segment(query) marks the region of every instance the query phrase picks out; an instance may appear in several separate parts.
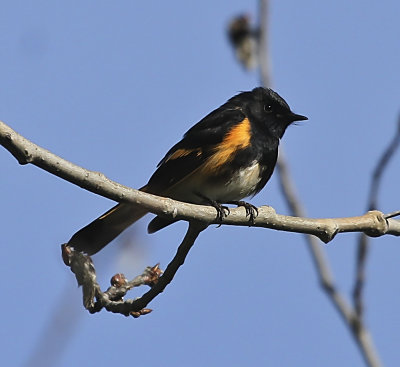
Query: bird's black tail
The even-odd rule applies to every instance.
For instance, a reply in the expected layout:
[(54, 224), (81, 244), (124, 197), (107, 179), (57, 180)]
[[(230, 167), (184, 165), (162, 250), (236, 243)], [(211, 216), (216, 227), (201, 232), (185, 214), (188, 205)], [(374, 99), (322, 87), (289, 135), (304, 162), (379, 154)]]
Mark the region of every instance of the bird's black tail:
[(123, 231), (132, 224), (144, 216), (148, 211), (141, 207), (133, 204), (121, 203), (115, 206), (95, 220), (74, 234), (68, 242), (68, 244), (76, 250), (92, 255), (98, 252), (115, 238)]

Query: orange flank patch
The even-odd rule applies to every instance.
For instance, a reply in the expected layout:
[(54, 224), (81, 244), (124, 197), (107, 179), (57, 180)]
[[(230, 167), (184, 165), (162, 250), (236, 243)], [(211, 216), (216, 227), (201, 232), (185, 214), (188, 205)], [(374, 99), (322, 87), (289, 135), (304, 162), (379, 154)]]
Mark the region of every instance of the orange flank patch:
[(250, 122), (246, 117), (244, 120), (232, 128), (225, 136), (222, 142), (214, 148), (215, 152), (207, 161), (202, 168), (206, 171), (213, 171), (217, 170), (222, 167), (234, 157), (235, 153), (239, 150), (247, 148), (250, 144), (251, 134), (251, 127)]
[(168, 157), (167, 161), (170, 160), (172, 160), (186, 156), (192, 153), (196, 153), (197, 157), (201, 155), (201, 149), (199, 148), (195, 148), (197, 149), (179, 149), (177, 150), (172, 154)]

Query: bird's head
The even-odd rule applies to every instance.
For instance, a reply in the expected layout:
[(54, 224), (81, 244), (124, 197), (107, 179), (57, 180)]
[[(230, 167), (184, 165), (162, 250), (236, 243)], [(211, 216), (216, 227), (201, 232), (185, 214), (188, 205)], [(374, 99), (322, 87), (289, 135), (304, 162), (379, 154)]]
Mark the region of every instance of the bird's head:
[(282, 137), (286, 129), (291, 123), (308, 119), (307, 117), (293, 113), (286, 101), (270, 88), (256, 87), (251, 92), (243, 92), (241, 100), (243, 104), (241, 108), (253, 123), (257, 124), (260, 129), (266, 130), (271, 134), (279, 138)]

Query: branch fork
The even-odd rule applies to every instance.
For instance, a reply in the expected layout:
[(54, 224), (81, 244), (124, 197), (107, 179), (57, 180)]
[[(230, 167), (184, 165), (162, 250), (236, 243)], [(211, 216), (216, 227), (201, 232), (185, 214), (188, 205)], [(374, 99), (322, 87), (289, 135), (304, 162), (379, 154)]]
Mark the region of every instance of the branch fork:
[(122, 314), (126, 316), (132, 316), (135, 318), (149, 313), (153, 310), (147, 308), (143, 308), (139, 310), (134, 306), (134, 300), (124, 300), (124, 297), (132, 288), (144, 285), (151, 287), (157, 283), (162, 273), (158, 263), (151, 267), (146, 267), (142, 274), (129, 281), (126, 278), (123, 274), (115, 274), (111, 279), (111, 286), (103, 293), (97, 281), (94, 265), (90, 256), (84, 254), (76, 251), (66, 244), (62, 244), (62, 257), (65, 263), (75, 275), (78, 285), (82, 287), (83, 299), (84, 307), (91, 313), (95, 313), (100, 311), (104, 308), (110, 312)]

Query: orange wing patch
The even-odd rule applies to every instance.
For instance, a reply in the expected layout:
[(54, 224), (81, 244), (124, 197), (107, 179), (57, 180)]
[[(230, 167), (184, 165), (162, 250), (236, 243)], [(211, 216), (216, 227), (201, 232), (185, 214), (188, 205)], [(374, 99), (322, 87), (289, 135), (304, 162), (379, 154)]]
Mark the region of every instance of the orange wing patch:
[(202, 155), (201, 148), (196, 148), (194, 149), (180, 149), (176, 150), (173, 154), (170, 155), (166, 161), (171, 160), (172, 160), (186, 156), (193, 153), (196, 153), (197, 157), (198, 156)]
[[(251, 134), (251, 127), (249, 119), (245, 118), (244, 120), (236, 125), (226, 133), (221, 143), (217, 144), (213, 149), (214, 153), (201, 165), (193, 170), (180, 180), (168, 187), (162, 192), (158, 192), (159, 195), (174, 197), (181, 201), (189, 200), (188, 197), (192, 198), (193, 202), (197, 202), (193, 198), (199, 199), (193, 192), (195, 188), (200, 186), (213, 177), (218, 176), (218, 172), (226, 166), (225, 164), (234, 158), (236, 152), (250, 146)], [(177, 149), (166, 161), (186, 156), (194, 152), (199, 156), (202, 154), (201, 148), (196, 148), (192, 149)]]
[(215, 152), (207, 161), (202, 168), (206, 171), (215, 171), (224, 166), (224, 164), (231, 160), (238, 149), (239, 150), (244, 149), (250, 146), (251, 134), (251, 127), (250, 122), (246, 117), (244, 120), (232, 128), (225, 136), (222, 142), (214, 148)]

